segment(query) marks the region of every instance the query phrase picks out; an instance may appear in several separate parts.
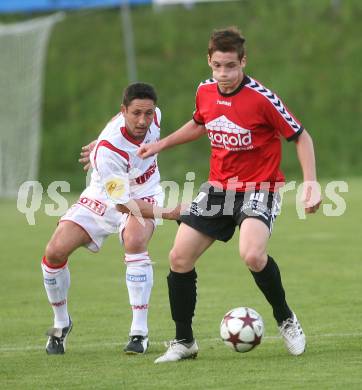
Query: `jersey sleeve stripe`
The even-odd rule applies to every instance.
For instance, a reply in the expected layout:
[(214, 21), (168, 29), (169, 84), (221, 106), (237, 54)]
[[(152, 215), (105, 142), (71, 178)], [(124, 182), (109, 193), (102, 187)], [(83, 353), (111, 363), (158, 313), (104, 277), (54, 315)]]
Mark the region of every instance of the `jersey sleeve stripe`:
[(215, 84), (218, 82), (214, 79), (210, 78), (210, 79), (205, 80), (199, 83), (198, 87), (197, 88), (198, 91), (201, 87), (209, 85)]
[(157, 127), (160, 128), (160, 125), (157, 117), (157, 113), (155, 111), (154, 116), (154, 122)]
[(99, 142), (97, 146), (97, 151), (99, 147), (103, 146), (109, 149), (123, 157), (125, 159), (129, 162), (129, 157), (128, 153), (116, 147), (108, 141), (104, 140), (103, 140)]
[(284, 119), (295, 133), (299, 132), (298, 136), (302, 131), (302, 126), (297, 123), (284, 106), (280, 99), (272, 92), (254, 80), (254, 79), (250, 78), (250, 83), (246, 84), (246, 87), (250, 88), (260, 94), (267, 98), (274, 107)]
[(160, 124), (160, 120), (159, 122), (158, 116), (162, 117), (161, 116), (161, 112), (159, 108), (156, 108), (155, 115), (153, 117), (153, 121), (155, 125), (159, 128), (161, 127)]
[(303, 131), (304, 129), (305, 128), (301, 126), (299, 130), (296, 133), (289, 137), (287, 139), (288, 142), (296, 140)]
[(94, 165), (96, 168), (97, 170), (97, 162), (96, 157), (97, 159), (97, 153), (100, 147), (105, 147), (116, 153), (126, 160), (127, 164), (129, 164), (129, 154), (124, 151), (120, 149), (119, 149), (109, 142), (105, 140), (103, 140), (98, 143), (97, 148), (94, 154)]

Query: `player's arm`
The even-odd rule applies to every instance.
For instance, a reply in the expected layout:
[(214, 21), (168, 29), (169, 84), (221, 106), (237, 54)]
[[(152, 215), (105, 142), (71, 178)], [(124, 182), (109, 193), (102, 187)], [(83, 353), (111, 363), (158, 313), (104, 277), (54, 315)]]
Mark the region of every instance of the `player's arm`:
[(123, 213), (130, 213), (136, 217), (151, 218), (161, 218), (171, 220), (175, 220), (179, 219), (180, 215), (181, 206), (179, 204), (174, 208), (166, 209), (144, 201), (139, 199), (132, 199), (124, 204), (117, 204), (116, 206), (117, 210)]
[(318, 209), (321, 203), (320, 185), (317, 183), (315, 157), (313, 143), (312, 139), (308, 133), (278, 97), (275, 94), (273, 102), (269, 99), (264, 100), (264, 113), (267, 121), (274, 129), (278, 129), (279, 133), (289, 141), (295, 141), (296, 145), (297, 153), (303, 174), (304, 181), (303, 186), (303, 193), (301, 199), (305, 209), (306, 213), (315, 213)]
[(320, 191), (320, 187), (317, 181), (315, 157), (313, 142), (311, 137), (308, 132), (304, 129), (295, 141), (298, 158), (300, 163), (303, 175), (304, 185), (303, 194), (301, 199), (305, 206), (306, 213), (315, 213), (318, 209), (322, 201)]
[(296, 148), (299, 161), (302, 169), (304, 181), (316, 181), (316, 169), (314, 148), (312, 139), (308, 132), (304, 128), (304, 130), (299, 136), (296, 141)]
[(158, 153), (166, 149), (182, 144), (194, 141), (204, 135), (206, 131), (205, 126), (197, 123), (192, 119), (180, 128), (168, 136), (155, 143), (142, 145), (137, 152), (138, 156), (142, 158), (146, 158)]

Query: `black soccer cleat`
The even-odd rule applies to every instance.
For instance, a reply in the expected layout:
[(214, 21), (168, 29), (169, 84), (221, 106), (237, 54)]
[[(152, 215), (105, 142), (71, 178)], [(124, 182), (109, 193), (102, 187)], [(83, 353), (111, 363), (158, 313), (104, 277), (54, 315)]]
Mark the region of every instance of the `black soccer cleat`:
[(69, 318), (69, 325), (66, 327), (61, 329), (59, 328), (50, 328), (46, 333), (49, 337), (46, 346), (46, 350), (47, 354), (53, 355), (60, 354), (64, 354), (66, 349), (66, 343), (67, 337), (71, 331), (73, 326), (70, 316)]
[(124, 350), (125, 353), (130, 355), (135, 354), (143, 354), (147, 351), (149, 343), (148, 338), (148, 336), (132, 335), (134, 336), (130, 336), (129, 341), (125, 347)]

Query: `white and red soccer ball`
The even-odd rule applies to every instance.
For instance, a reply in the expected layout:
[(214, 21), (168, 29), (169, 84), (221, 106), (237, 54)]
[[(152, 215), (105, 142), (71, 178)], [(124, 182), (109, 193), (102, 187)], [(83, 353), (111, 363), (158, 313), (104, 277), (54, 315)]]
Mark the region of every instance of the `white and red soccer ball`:
[(220, 325), (220, 334), (222, 339), (226, 345), (235, 351), (240, 352), (247, 352), (253, 349), (260, 344), (264, 333), (264, 325), (262, 317), (253, 309), (245, 307), (240, 307), (231, 310), (225, 314)]

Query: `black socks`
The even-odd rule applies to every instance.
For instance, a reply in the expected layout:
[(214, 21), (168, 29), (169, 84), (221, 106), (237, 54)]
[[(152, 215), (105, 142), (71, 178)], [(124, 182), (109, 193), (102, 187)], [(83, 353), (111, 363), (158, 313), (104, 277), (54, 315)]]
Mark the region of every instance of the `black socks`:
[[(192, 319), (194, 314), (196, 303), (196, 289), (197, 273), (194, 269), (186, 273), (179, 273), (171, 270), (167, 278), (168, 284), (170, 306), (172, 317), (176, 325), (176, 340), (181, 340), (186, 343), (193, 342)], [(273, 314), (278, 324), (291, 317), (292, 313), (286, 302), (284, 289), (282, 283), (279, 268), (275, 261), (268, 255), (268, 260), (266, 265), (262, 271), (258, 272), (251, 272), (257, 285), (273, 308)]]
[(285, 292), (282, 283), (279, 269), (277, 264), (272, 257), (268, 256), (267, 264), (262, 271), (258, 272), (251, 271), (252, 274), (257, 285), (264, 295), (267, 300), (271, 305), (273, 309), (273, 313), (274, 317), (280, 325), (283, 321), (292, 316), (292, 312), (288, 306), (285, 297)]
[(171, 270), (167, 278), (168, 284), (170, 306), (172, 317), (176, 325), (176, 340), (182, 340), (186, 343), (193, 342), (192, 321), (194, 314), (196, 303), (196, 285), (197, 273), (194, 269), (186, 273), (178, 273)]

